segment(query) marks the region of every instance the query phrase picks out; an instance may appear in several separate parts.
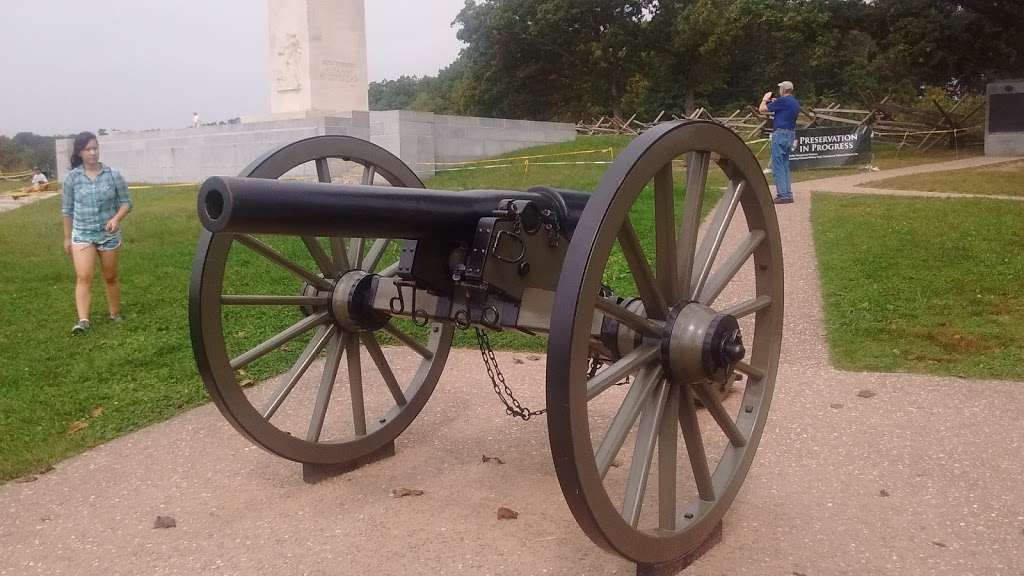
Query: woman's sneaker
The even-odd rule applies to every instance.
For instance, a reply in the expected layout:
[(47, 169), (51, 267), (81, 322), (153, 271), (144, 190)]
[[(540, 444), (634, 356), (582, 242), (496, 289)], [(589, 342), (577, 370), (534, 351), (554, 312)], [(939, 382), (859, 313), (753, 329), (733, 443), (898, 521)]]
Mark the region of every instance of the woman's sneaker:
[(115, 314), (110, 316), (110, 320), (113, 322), (118, 323), (123, 321), (124, 319), (122, 315), (120, 314)]
[(84, 333), (90, 329), (92, 324), (87, 320), (79, 320), (73, 327), (71, 331), (72, 334), (80, 334)]

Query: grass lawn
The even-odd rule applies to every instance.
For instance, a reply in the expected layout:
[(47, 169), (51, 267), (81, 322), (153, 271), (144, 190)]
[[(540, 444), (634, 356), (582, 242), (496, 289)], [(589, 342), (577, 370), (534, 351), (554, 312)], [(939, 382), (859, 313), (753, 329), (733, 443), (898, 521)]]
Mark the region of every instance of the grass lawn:
[[(43, 469), (64, 457), (174, 415), (208, 399), (195, 369), (188, 333), (187, 288), (199, 225), (195, 216), (195, 187), (161, 187), (132, 191), (135, 208), (123, 227), (126, 245), (121, 266), (125, 320), (123, 325), (105, 321), (105, 297), (98, 277), (94, 284), (92, 332), (77, 338), (68, 333), (75, 319), (73, 296), (74, 278), (70, 261), (61, 249), (60, 198), (52, 198), (0, 215), (0, 266), (5, 281), (0, 282), (0, 305), (4, 322), (0, 324), (0, 343), (4, 351), (0, 377), (0, 482)], [(589, 137), (570, 143), (542, 147), (507, 155), (512, 157), (598, 149), (600, 153), (533, 159), (528, 169), (517, 159), (496, 162), (516, 164), (510, 167), (443, 172), (427, 185), (443, 189), (524, 189), (538, 184), (592, 191), (607, 168), (607, 164), (543, 165), (549, 161), (605, 162), (629, 143), (625, 137)], [(244, 312), (225, 317), (225, 325), (242, 349), (262, 341), (261, 333), (279, 326), (283, 319), (262, 317)], [(293, 281), (287, 273), (267, 265), (267, 273), (231, 289), (232, 293), (281, 293), (278, 282)], [(653, 223), (646, 212), (653, 203), (653, 191), (646, 190), (632, 218), (650, 259), (654, 258)], [(529, 350), (544, 350), (544, 338), (504, 333), (491, 338), (495, 346)], [(259, 380), (287, 367), (270, 355), (246, 368), (248, 377)], [(715, 168), (709, 180), (705, 211), (712, 209), (726, 180)], [(614, 276), (627, 268), (620, 255), (614, 255), (610, 283), (626, 294), (628, 282)], [(284, 253), (309, 256), (297, 241), (267, 239)], [(266, 264), (250, 253), (231, 251), (241, 266)], [(476, 346), (472, 333), (459, 332), (456, 346)], [(676, 180), (678, 197), (683, 197), (682, 166)]]
[(847, 195), (815, 194), (812, 203), (812, 218), (833, 364), (839, 368), (860, 371), (918, 372), (969, 377), (1024, 380), (1024, 226), (1024, 203), (978, 199), (929, 199)]
[(966, 169), (918, 174), (889, 178), (865, 185), (874, 188), (897, 189), (952, 193), (963, 193), (989, 195), (1024, 196), (1024, 161), (1014, 161), (995, 165)]
[[(69, 330), (75, 319), (73, 296), (74, 278), (70, 262), (61, 247), (60, 198), (56, 197), (0, 214), (0, 269), (5, 279), (0, 284), (0, 300), (4, 321), (0, 325), (0, 338), (4, 359), (0, 366), (0, 481), (44, 468), (62, 457), (165, 418), (207, 399), (196, 374), (187, 337), (186, 289), (198, 226), (194, 213), (194, 188), (139, 191), (134, 194), (136, 209), (125, 224), (126, 249), (121, 266), (126, 322), (116, 325), (104, 320), (105, 300), (100, 280), (94, 284), (93, 312), (94, 328), (87, 338), (71, 337)], [(87, 427), (72, 433), (68, 431), (87, 423)]]

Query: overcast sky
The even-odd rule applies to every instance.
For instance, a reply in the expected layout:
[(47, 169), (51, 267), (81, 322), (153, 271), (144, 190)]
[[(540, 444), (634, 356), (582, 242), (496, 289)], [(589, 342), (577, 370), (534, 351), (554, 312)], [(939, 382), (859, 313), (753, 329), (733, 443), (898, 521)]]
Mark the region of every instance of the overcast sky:
[[(190, 122), (193, 110), (199, 112), (204, 122), (269, 112), (269, 89), (267, 0), (0, 0), (0, 135), (28, 131), (46, 135), (104, 128), (127, 130), (184, 126)], [(465, 0), (366, 0), (369, 80), (394, 79), (401, 75), (433, 75), (456, 58), (461, 45), (451, 24)]]

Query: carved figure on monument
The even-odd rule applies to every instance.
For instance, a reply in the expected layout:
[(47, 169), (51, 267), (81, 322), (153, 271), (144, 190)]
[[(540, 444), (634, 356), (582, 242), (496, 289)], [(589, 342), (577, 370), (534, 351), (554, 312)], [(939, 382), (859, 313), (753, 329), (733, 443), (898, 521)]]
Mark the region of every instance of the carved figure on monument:
[(302, 46), (297, 34), (287, 34), (281, 48), (277, 53), (279, 66), (275, 78), (275, 89), (280, 92), (300, 90), (302, 86), (299, 74)]

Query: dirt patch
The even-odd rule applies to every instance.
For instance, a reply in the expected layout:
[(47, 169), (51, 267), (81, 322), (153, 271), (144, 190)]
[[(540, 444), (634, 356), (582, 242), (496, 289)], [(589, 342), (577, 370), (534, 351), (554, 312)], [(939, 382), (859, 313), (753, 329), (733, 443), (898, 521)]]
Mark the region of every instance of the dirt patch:
[(1016, 316), (1024, 312), (1024, 303), (1021, 302), (1014, 298), (1010, 297), (1010, 298), (1003, 299), (991, 305), (989, 310), (989, 314), (994, 316), (1001, 317)]
[(945, 351), (954, 354), (973, 353), (1001, 352), (1002, 346), (989, 340), (985, 337), (977, 334), (965, 333), (944, 323), (938, 327), (928, 330), (928, 337)]
[(1004, 346), (1000, 343), (992, 340), (988, 337), (980, 334), (965, 332), (945, 322), (937, 326), (931, 327), (906, 327), (898, 326), (891, 329), (901, 339), (909, 339), (928, 342), (942, 350), (948, 355), (937, 355), (924, 352), (919, 352), (908, 355), (910, 360), (934, 363), (946, 363), (959, 361), (963, 355), (1001, 352)]

